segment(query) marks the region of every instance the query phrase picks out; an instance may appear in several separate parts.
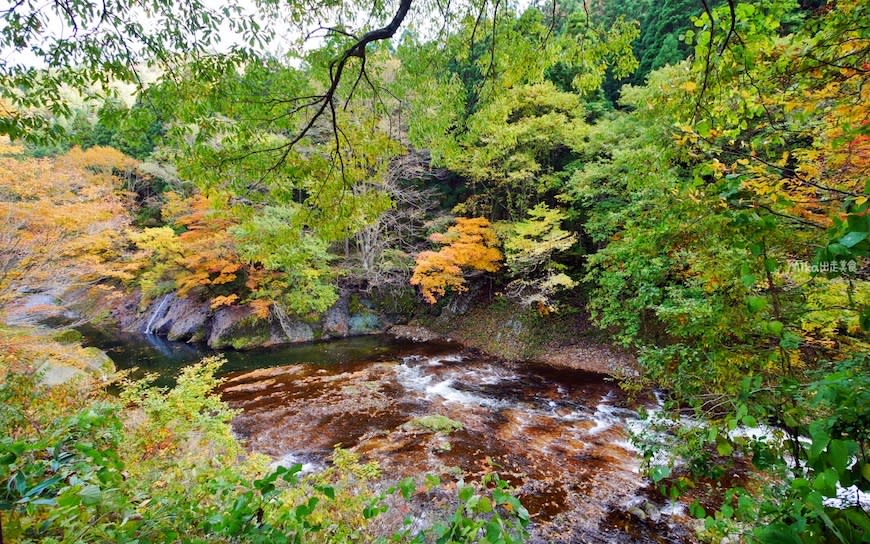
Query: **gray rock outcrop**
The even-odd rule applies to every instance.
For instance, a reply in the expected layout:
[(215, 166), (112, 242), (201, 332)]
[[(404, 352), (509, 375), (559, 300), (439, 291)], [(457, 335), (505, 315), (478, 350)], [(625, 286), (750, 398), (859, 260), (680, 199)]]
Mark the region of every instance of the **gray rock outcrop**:
[(360, 335), (382, 333), (389, 323), (380, 313), (373, 309), (373, 304), (344, 292), (337, 302), (316, 320), (290, 315), (277, 305), (272, 307), (267, 317), (258, 316), (251, 307), (244, 305), (227, 306), (212, 310), (207, 303), (194, 297), (180, 297), (173, 293), (156, 299), (149, 304), (148, 308), (123, 324), (124, 330), (162, 336), (174, 341), (205, 342), (214, 349), (232, 348), (237, 349), (249, 349), (283, 344)]

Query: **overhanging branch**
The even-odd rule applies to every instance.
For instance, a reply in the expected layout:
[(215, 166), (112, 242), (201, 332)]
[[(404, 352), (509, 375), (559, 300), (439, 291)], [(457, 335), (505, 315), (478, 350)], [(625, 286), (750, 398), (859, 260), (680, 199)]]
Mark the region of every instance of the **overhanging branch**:
[(386, 40), (393, 37), (408, 14), (413, 0), (401, 0), (392, 19), (387, 25), (363, 34), (338, 57), (329, 64), (329, 85), (323, 94), (314, 96), (311, 102), (307, 103), (306, 107), (314, 108), (314, 112), (307, 120), (301, 129), (287, 142), (279, 146), (247, 153), (242, 157), (234, 157), (231, 161), (261, 152), (282, 152), (278, 158), (262, 175), (255, 185), (259, 185), (270, 175), (284, 164), (293, 148), (311, 131), (319, 119), (329, 110), (329, 119), (334, 135), (335, 153), (340, 154), (340, 139), (336, 136), (340, 132), (335, 113), (335, 100), (337, 91), (350, 59), (356, 57), (362, 59), (359, 73), (345, 103), (346, 108), (357, 88), (359, 80), (364, 77), (368, 79), (365, 73), (366, 65), (365, 61), (367, 46), (373, 42)]

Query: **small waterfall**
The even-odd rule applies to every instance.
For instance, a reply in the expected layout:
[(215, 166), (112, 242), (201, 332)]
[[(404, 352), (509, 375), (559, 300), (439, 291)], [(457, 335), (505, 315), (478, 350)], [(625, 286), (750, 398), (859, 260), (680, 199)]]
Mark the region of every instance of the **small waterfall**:
[(287, 338), (290, 339), (295, 336), (295, 332), (292, 328), (289, 318), (283, 308), (279, 304), (275, 303), (272, 306), (272, 313), (276, 318), (282, 330)]
[(154, 322), (163, 310), (171, 294), (166, 294), (163, 298), (152, 313), (143, 332), (147, 335), (153, 335), (154, 333), (152, 329)]

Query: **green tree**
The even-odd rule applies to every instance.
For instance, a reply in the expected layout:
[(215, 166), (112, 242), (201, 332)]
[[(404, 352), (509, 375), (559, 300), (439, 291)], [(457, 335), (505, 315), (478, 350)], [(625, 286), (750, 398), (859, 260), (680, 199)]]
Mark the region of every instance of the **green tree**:
[(297, 215), (305, 212), (298, 209), (280, 207), (269, 207), (231, 231), (239, 242), (238, 249), (243, 261), (256, 268), (261, 267), (266, 273), (277, 273), (261, 281), (252, 296), (259, 298), (263, 297), (281, 303), (290, 312), (300, 315), (325, 312), (339, 298), (334, 283), (335, 273), (329, 264), (332, 258), (328, 252), (328, 243), (314, 234), (305, 232), (297, 227)]
[(567, 267), (555, 260), (558, 255), (566, 252), (576, 244), (578, 238), (575, 234), (562, 229), (561, 224), (568, 216), (563, 210), (551, 208), (542, 203), (528, 210), (528, 219), (511, 224), (504, 243), (505, 261), (514, 279), (508, 285), (506, 289), (512, 296), (519, 298), (524, 305), (534, 305), (544, 314), (557, 308), (552, 298), (561, 291), (575, 287), (575, 281), (565, 273)]

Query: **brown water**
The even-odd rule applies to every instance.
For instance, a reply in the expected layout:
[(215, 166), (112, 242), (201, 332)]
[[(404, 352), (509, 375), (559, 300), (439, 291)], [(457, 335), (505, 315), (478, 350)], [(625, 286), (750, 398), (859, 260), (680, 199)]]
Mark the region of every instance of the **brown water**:
[[(639, 425), (635, 410), (639, 403), (654, 407), (653, 399), (630, 403), (618, 386), (600, 376), (531, 365), (509, 365), (451, 345), (390, 343), (389, 348), (339, 362), (299, 363), (230, 372), (220, 391), (225, 401), (242, 411), (233, 426), (252, 450), (273, 456), (281, 464), (303, 462), (310, 471), (325, 464), (337, 443), (380, 462), (384, 474), (393, 479), (425, 473), (461, 472), (466, 480), (494, 470), (514, 484), (533, 519), (534, 542), (692, 542), (680, 512), (656, 498), (638, 472), (639, 460), (629, 441), (626, 425)], [(439, 414), (463, 423), (464, 429), (447, 435), (415, 430), (405, 424), (414, 417)], [(657, 501), (653, 517), (637, 516), (638, 506)]]

